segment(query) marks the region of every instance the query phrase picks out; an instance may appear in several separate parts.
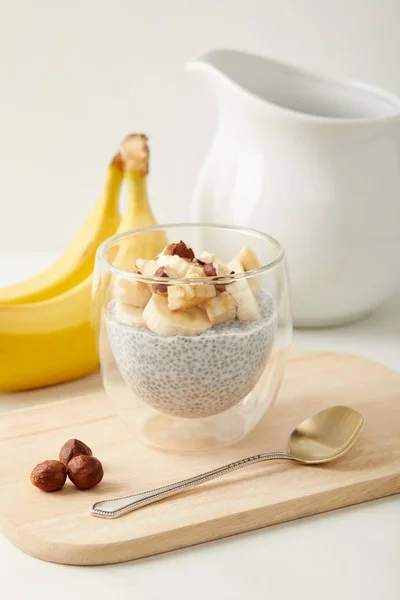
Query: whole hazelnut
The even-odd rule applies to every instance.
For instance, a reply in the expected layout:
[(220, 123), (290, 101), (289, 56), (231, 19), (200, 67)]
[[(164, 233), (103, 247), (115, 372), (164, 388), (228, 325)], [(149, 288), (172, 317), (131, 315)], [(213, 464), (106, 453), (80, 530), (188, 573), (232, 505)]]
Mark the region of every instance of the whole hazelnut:
[(33, 485), (46, 492), (51, 492), (60, 490), (65, 484), (67, 474), (67, 470), (64, 464), (56, 460), (46, 460), (35, 467), (32, 471), (30, 476), (30, 480)]
[(70, 439), (63, 445), (60, 451), (59, 455), (59, 459), (66, 467), (70, 460), (75, 457), (82, 454), (92, 456), (92, 450), (85, 444), (81, 441), (77, 439)]
[(68, 464), (68, 477), (77, 488), (82, 490), (91, 488), (98, 484), (103, 479), (103, 470), (101, 462), (95, 457), (81, 454), (71, 459)]

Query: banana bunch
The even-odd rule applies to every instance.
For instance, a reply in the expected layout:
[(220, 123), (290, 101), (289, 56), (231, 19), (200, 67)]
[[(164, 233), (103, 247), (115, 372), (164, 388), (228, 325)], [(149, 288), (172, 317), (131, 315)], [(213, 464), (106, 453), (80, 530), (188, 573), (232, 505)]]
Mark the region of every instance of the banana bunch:
[[(104, 189), (95, 207), (62, 257), (47, 269), (30, 279), (0, 290), (0, 391), (18, 391), (56, 384), (81, 377), (97, 369), (98, 361), (95, 339), (91, 321), (92, 285), (95, 254), (99, 244), (111, 235), (134, 228), (155, 225), (156, 221), (150, 207), (147, 194), (148, 152), (147, 138), (143, 135), (131, 134), (123, 141), (119, 151), (109, 165)], [(153, 259), (166, 245), (165, 235), (161, 232), (146, 232), (139, 235), (134, 248), (127, 246), (119, 249), (114, 263), (121, 267), (128, 267), (132, 253)], [(118, 207), (120, 191), (124, 177), (127, 184), (127, 193), (128, 206), (125, 214), (121, 219)]]

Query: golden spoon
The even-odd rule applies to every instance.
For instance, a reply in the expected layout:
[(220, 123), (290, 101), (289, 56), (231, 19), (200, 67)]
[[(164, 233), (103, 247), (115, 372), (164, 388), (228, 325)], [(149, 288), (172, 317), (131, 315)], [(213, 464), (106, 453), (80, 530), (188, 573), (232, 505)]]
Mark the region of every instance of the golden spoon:
[(344, 406), (333, 406), (310, 417), (301, 423), (291, 434), (289, 440), (289, 453), (265, 453), (239, 460), (224, 466), (184, 480), (145, 492), (120, 498), (96, 502), (91, 509), (91, 514), (98, 517), (111, 519), (121, 516), (139, 508), (203, 483), (245, 466), (264, 461), (278, 459), (286, 459), (309, 465), (331, 462), (345, 455), (353, 446), (361, 433), (364, 423), (364, 419), (362, 415), (352, 408)]

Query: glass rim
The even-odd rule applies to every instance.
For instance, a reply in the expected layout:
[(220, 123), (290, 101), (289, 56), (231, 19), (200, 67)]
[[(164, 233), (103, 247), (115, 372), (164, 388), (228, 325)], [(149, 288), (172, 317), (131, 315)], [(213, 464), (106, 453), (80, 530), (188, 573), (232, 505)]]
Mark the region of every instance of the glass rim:
[[(223, 285), (233, 282), (237, 280), (250, 278), (260, 275), (274, 268), (283, 261), (285, 257), (285, 253), (279, 241), (272, 236), (256, 229), (246, 227), (231, 225), (216, 224), (204, 222), (178, 222), (176, 223), (164, 224), (132, 229), (119, 233), (113, 235), (102, 242), (99, 246), (96, 253), (96, 263), (101, 262), (105, 269), (109, 270), (113, 274), (121, 278), (133, 280), (151, 284), (158, 283), (162, 283), (166, 285), (187, 285), (200, 284), (216, 285), (216, 283)], [(127, 238), (135, 234), (153, 231), (164, 230), (177, 227), (215, 229), (250, 234), (260, 239), (270, 242), (277, 250), (277, 257), (257, 269), (226, 276), (219, 276), (199, 278), (168, 278), (156, 276), (147, 276), (114, 266), (105, 257), (105, 253), (107, 249), (120, 240)]]

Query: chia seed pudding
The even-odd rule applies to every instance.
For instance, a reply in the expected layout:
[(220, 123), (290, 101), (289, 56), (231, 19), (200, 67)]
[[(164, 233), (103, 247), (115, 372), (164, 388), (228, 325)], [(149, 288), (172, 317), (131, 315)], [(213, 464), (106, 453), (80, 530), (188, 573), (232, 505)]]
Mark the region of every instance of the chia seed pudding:
[[(116, 286), (116, 299), (109, 303), (105, 319), (110, 346), (118, 368), (125, 382), (136, 396), (156, 410), (172, 416), (184, 418), (199, 418), (211, 416), (227, 410), (244, 399), (253, 389), (266, 367), (274, 342), (277, 326), (277, 313), (272, 294), (259, 289), (258, 280), (241, 280), (221, 286), (221, 280), (234, 272), (257, 269), (258, 259), (250, 249), (245, 247), (238, 256), (229, 263), (223, 263), (211, 255), (204, 255), (204, 260), (195, 258), (192, 250), (181, 242), (169, 246), (160, 254), (157, 261), (136, 261), (137, 273), (166, 278), (153, 286), (137, 281), (119, 280)], [(199, 277), (195, 285), (168, 285), (168, 278)], [(209, 275), (214, 278), (212, 284), (201, 285)]]
[(133, 327), (118, 322), (115, 316), (115, 303), (110, 306), (106, 322), (111, 349), (122, 377), (136, 395), (155, 409), (173, 416), (188, 418), (206, 417), (227, 410), (242, 400), (254, 387), (265, 368), (273, 346), (277, 323), (277, 316), (272, 296), (263, 290), (257, 294), (261, 315), (257, 321), (242, 322), (235, 320), (212, 327), (198, 336), (160, 336), (147, 329)]

